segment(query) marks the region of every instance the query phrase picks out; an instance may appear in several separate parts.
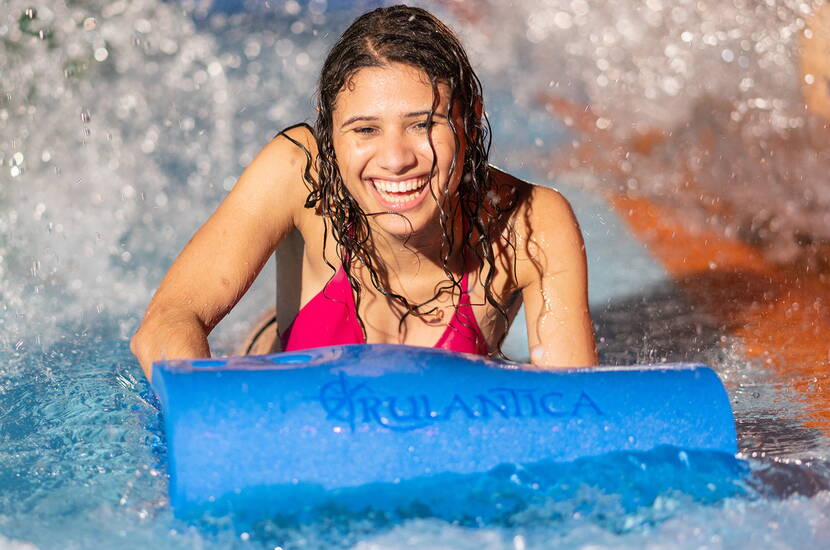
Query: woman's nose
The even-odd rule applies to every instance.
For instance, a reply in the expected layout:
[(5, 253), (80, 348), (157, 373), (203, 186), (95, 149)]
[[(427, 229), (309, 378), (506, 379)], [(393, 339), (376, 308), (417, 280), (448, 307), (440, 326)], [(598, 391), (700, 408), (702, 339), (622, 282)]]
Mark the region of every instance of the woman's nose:
[(382, 139), (378, 153), (378, 166), (392, 174), (402, 174), (417, 165), (417, 159), (413, 145), (408, 141), (406, 136), (386, 134)]

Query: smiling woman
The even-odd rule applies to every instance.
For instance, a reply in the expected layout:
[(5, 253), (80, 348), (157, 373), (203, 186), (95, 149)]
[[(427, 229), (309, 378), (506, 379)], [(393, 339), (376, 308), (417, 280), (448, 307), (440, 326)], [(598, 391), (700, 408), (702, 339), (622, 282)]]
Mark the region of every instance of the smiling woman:
[[(480, 84), (459, 41), (444, 24), (422, 9), (399, 6), (375, 10), (358, 18), (334, 45), (323, 66), (319, 85), (318, 116), (314, 130), (302, 124), (281, 132), (251, 163), (223, 203), (186, 246), (162, 281), (131, 344), (148, 378), (153, 360), (210, 356), (206, 337), (251, 285), (264, 263), (285, 238), (297, 230), (304, 243), (302, 257), (281, 256), (281, 262), (296, 262), (300, 268), (299, 284), (277, 290), (298, 295), (299, 314), (279, 331), (260, 330), (251, 350), (290, 350), (349, 343), (395, 343), (437, 347), (485, 355), (500, 355), (501, 342), (523, 300), (526, 312), (531, 361), (539, 367), (594, 365), (596, 357), (587, 297), (585, 255), (580, 231), (567, 201), (551, 188), (532, 186), (488, 165), (489, 133)], [(272, 316), (265, 325), (277, 329)]]
[[(339, 170), (351, 195), (369, 211), (395, 213), (407, 212), (406, 216), (378, 216), (377, 221), (386, 232), (401, 236), (414, 235), (426, 236), (426, 225), (434, 217), (440, 201), (444, 207), (449, 207), (449, 197), (457, 192), (462, 170), (453, 169), (464, 161), (464, 134), (457, 135), (448, 120), (450, 91), (446, 84), (437, 84), (437, 107), (434, 112), (430, 110), (433, 100), (433, 91), (420, 69), (396, 62), (384, 67), (365, 68), (350, 79), (348, 92), (341, 95), (333, 115), (333, 140)], [(456, 105), (454, 127), (462, 126)], [(436, 200), (424, 201), (429, 193)], [(441, 182), (446, 182), (446, 189), (442, 189)]]

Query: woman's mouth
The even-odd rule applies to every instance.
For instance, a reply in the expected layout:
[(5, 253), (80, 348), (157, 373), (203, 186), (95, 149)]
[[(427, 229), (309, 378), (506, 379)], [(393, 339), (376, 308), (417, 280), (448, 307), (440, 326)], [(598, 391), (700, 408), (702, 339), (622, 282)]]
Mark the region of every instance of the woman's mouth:
[(417, 205), (425, 196), (429, 181), (429, 176), (425, 175), (404, 180), (393, 181), (376, 178), (370, 178), (371, 187), (375, 190), (377, 196), (382, 206), (388, 209), (397, 211), (409, 209)]

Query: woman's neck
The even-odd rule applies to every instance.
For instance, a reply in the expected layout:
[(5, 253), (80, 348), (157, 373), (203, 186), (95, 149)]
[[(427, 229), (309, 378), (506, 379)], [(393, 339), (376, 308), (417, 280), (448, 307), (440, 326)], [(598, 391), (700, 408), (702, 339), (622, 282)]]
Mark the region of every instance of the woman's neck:
[(396, 280), (405, 285), (417, 279), (432, 280), (444, 276), (446, 266), (452, 273), (461, 274), (467, 270), (462, 255), (464, 240), (470, 237), (465, 234), (460, 216), (459, 215), (452, 225), (446, 229), (452, 240), (452, 250), (447, 250), (447, 240), (444, 235), (444, 230), (438, 222), (431, 226), (428, 231), (413, 233), (404, 238), (397, 235), (391, 235), (374, 226), (372, 230), (371, 246), (369, 253), (373, 255), (376, 264), (382, 265), (389, 279)]

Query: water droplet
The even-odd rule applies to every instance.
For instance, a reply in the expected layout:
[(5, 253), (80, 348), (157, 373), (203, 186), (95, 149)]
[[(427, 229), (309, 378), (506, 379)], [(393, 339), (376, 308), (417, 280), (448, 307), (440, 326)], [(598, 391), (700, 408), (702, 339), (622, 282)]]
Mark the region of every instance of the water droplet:
[(554, 15), (553, 22), (555, 25), (561, 29), (566, 30), (571, 28), (573, 23), (572, 16), (568, 13), (563, 11), (559, 11)]
[(178, 43), (174, 40), (170, 39), (165, 39), (160, 42), (159, 49), (164, 53), (168, 55), (173, 55), (178, 51), (179, 47)]
[(222, 74), (223, 70), (221, 63), (217, 62), (218, 61), (213, 61), (208, 65), (207, 70), (208, 74), (212, 77), (218, 76)]
[(284, 8), (285, 12), (291, 15), (298, 15), (301, 10), (301, 5), (297, 1), (293, 0), (289, 0), (285, 3)]
[(303, 22), (299, 21), (295, 21), (290, 27), (290, 29), (293, 34), (299, 34), (303, 33), (306, 29), (306, 25)]
[(134, 27), (136, 31), (142, 34), (149, 34), (152, 30), (152, 25), (148, 20), (144, 19), (140, 19), (135, 23)]
[(245, 46), (244, 50), (245, 56), (249, 59), (253, 59), (259, 56), (261, 51), (261, 46), (259, 42), (251, 40)]

